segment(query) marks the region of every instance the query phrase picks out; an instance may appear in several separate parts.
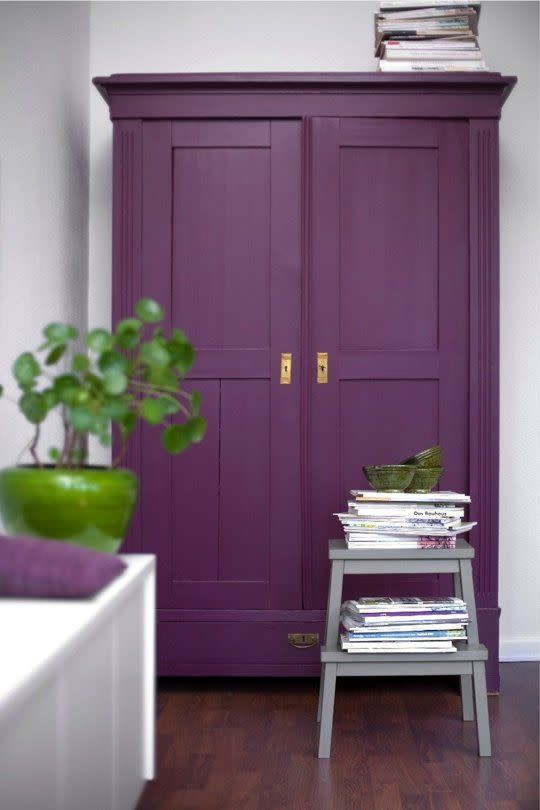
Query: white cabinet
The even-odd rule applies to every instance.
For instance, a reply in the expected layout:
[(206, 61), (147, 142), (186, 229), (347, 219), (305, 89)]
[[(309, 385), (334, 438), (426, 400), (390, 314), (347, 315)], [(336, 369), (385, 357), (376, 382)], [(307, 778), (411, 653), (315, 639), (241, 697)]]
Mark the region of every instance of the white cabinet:
[(128, 810), (134, 808), (146, 781), (154, 777), (155, 671), (155, 588), (154, 557), (149, 555), (126, 555), (127, 570), (92, 600), (0, 600), (0, 807), (12, 810)]

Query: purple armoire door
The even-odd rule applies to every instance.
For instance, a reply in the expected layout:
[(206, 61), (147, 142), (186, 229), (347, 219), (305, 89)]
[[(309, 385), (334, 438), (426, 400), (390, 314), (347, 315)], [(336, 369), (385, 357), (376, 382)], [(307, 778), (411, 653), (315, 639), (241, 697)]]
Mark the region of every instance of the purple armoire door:
[[(488, 685), (498, 688), (498, 628), (498, 118), (516, 79), (495, 74), (118, 74), (93, 80), (109, 106), (113, 127), (113, 310), (115, 320), (129, 316), (139, 296), (152, 295), (168, 306), (168, 316), (192, 337), (199, 351), (189, 385), (201, 390), (209, 428), (204, 442), (172, 460), (164, 457), (156, 437), (144, 426), (133, 438), (126, 461), (141, 477), (141, 497), (126, 548), (156, 553), (158, 564), (158, 664), (160, 675), (313, 675), (318, 672), (319, 647), (304, 640), (323, 631), (328, 579), (327, 541), (341, 531), (331, 513), (345, 506), (348, 489), (362, 486), (364, 463), (397, 461), (424, 446), (440, 441), (446, 470), (440, 486), (472, 492), (471, 517), (479, 521), (470, 538), (476, 552), (474, 569), (481, 640), (489, 644)], [(407, 580), (356, 578), (348, 593), (437, 592), (450, 586), (444, 579), (411, 577)], [(316, 352), (328, 352), (329, 383), (316, 383)], [(279, 384), (280, 354), (292, 353), (292, 383)]]
[[(189, 386), (200, 390), (208, 429), (204, 442), (167, 461), (153, 435), (142, 435), (142, 532), (158, 555), (158, 608), (174, 619), (160, 624), (161, 668), (167, 670), (167, 649), (184, 662), (224, 661), (243, 656), (261, 634), (256, 625), (243, 625), (240, 611), (301, 609), (300, 456), (300, 387), (301, 131), (300, 122), (252, 120), (145, 121), (143, 125), (142, 280), (144, 292), (170, 305), (169, 320), (184, 329), (198, 350)], [(292, 353), (292, 383), (280, 384), (280, 354)], [(217, 632), (211, 616), (220, 621), (232, 619)]]
[[(345, 508), (350, 488), (369, 488), (361, 469), (364, 464), (397, 463), (423, 447), (441, 443), (445, 470), (440, 488), (468, 491), (468, 242), (467, 125), (460, 122), (322, 118), (312, 121), (312, 141), (311, 452), (312, 507), (311, 588), (308, 607), (324, 607), (328, 580), (327, 538), (342, 534), (332, 512)], [(422, 594), (437, 593), (450, 584), (443, 578), (412, 576), (405, 578), (348, 578), (346, 595), (403, 593)], [(316, 382), (315, 352), (328, 352), (328, 384)]]

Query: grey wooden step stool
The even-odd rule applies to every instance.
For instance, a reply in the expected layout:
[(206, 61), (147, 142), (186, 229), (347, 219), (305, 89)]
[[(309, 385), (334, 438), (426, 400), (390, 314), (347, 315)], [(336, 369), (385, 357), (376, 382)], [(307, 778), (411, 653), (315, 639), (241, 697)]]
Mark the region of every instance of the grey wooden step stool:
[[(331, 540), (329, 546), (331, 570), (326, 626), (325, 646), (321, 648), (321, 676), (317, 719), (320, 724), (318, 758), (330, 757), (336, 676), (460, 675), (462, 712), (463, 721), (473, 721), (476, 713), (479, 756), (491, 756), (491, 749), (485, 671), (485, 662), (488, 656), (486, 647), (479, 642), (471, 561), (474, 557), (474, 550), (465, 540), (459, 539), (455, 549), (348, 549), (344, 540)], [(343, 578), (344, 574), (415, 574), (419, 573), (453, 573), (455, 595), (464, 599), (468, 608), (469, 618), (467, 642), (455, 642), (457, 653), (391, 653), (377, 654), (349, 653), (339, 648), (339, 631)]]

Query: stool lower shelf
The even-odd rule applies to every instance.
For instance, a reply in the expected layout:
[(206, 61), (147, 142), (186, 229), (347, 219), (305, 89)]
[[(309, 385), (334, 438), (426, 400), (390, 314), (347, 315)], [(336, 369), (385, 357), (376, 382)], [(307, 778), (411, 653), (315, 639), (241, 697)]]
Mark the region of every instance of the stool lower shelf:
[[(370, 666), (388, 663), (396, 664), (407, 663), (424, 663), (428, 662), (446, 664), (450, 667), (456, 664), (461, 665), (475, 661), (486, 661), (488, 657), (488, 651), (484, 644), (469, 644), (461, 642), (454, 642), (456, 652), (448, 653), (403, 652), (399, 653), (351, 653), (344, 651), (336, 645), (322, 645), (321, 650), (321, 663), (328, 663), (363, 664)], [(450, 673), (454, 673), (453, 668)]]

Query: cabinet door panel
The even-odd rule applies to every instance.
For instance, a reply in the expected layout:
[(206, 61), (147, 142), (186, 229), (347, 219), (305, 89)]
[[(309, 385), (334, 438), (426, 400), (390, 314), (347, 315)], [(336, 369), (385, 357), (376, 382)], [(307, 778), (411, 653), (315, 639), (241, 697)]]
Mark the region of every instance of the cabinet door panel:
[(270, 333), (270, 176), (271, 148), (259, 147), (183, 147), (174, 149), (173, 268), (172, 274), (174, 314), (199, 349), (269, 349)]
[[(437, 347), (438, 312), (437, 301), (437, 249), (438, 197), (437, 152), (436, 148), (388, 147), (349, 147), (340, 149), (340, 319), (340, 347), (344, 349), (402, 350), (432, 349)], [(359, 279), (365, 272), (370, 276), (362, 284)], [(408, 202), (404, 206), (404, 192)]]
[[(440, 488), (467, 490), (468, 406), (468, 268), (467, 127), (461, 122), (393, 121), (326, 118), (313, 120), (312, 157), (311, 345), (311, 493), (312, 563), (307, 598), (309, 607), (325, 606), (328, 576), (327, 541), (342, 531), (332, 512), (345, 508), (350, 488), (370, 488), (361, 469), (366, 464), (395, 463), (424, 447), (441, 442), (445, 471)], [(447, 582), (430, 578), (351, 578), (346, 595), (389, 593), (437, 593)], [(315, 352), (329, 352), (328, 384), (316, 383)]]
[[(201, 391), (208, 432), (203, 442), (164, 462), (155, 437), (143, 432), (142, 535), (158, 553), (158, 607), (197, 609), (301, 608), (300, 463), (300, 382), (299, 373), (301, 234), (301, 129), (299, 121), (236, 121), (145, 122), (142, 166), (148, 181), (143, 187), (143, 204), (149, 215), (143, 218), (143, 293), (171, 302), (168, 319), (185, 330), (197, 349), (197, 358), (187, 386)], [(293, 353), (292, 384), (279, 385), (280, 353)], [(160, 264), (154, 264), (151, 245), (160, 242)], [(158, 231), (151, 209), (160, 209)]]

